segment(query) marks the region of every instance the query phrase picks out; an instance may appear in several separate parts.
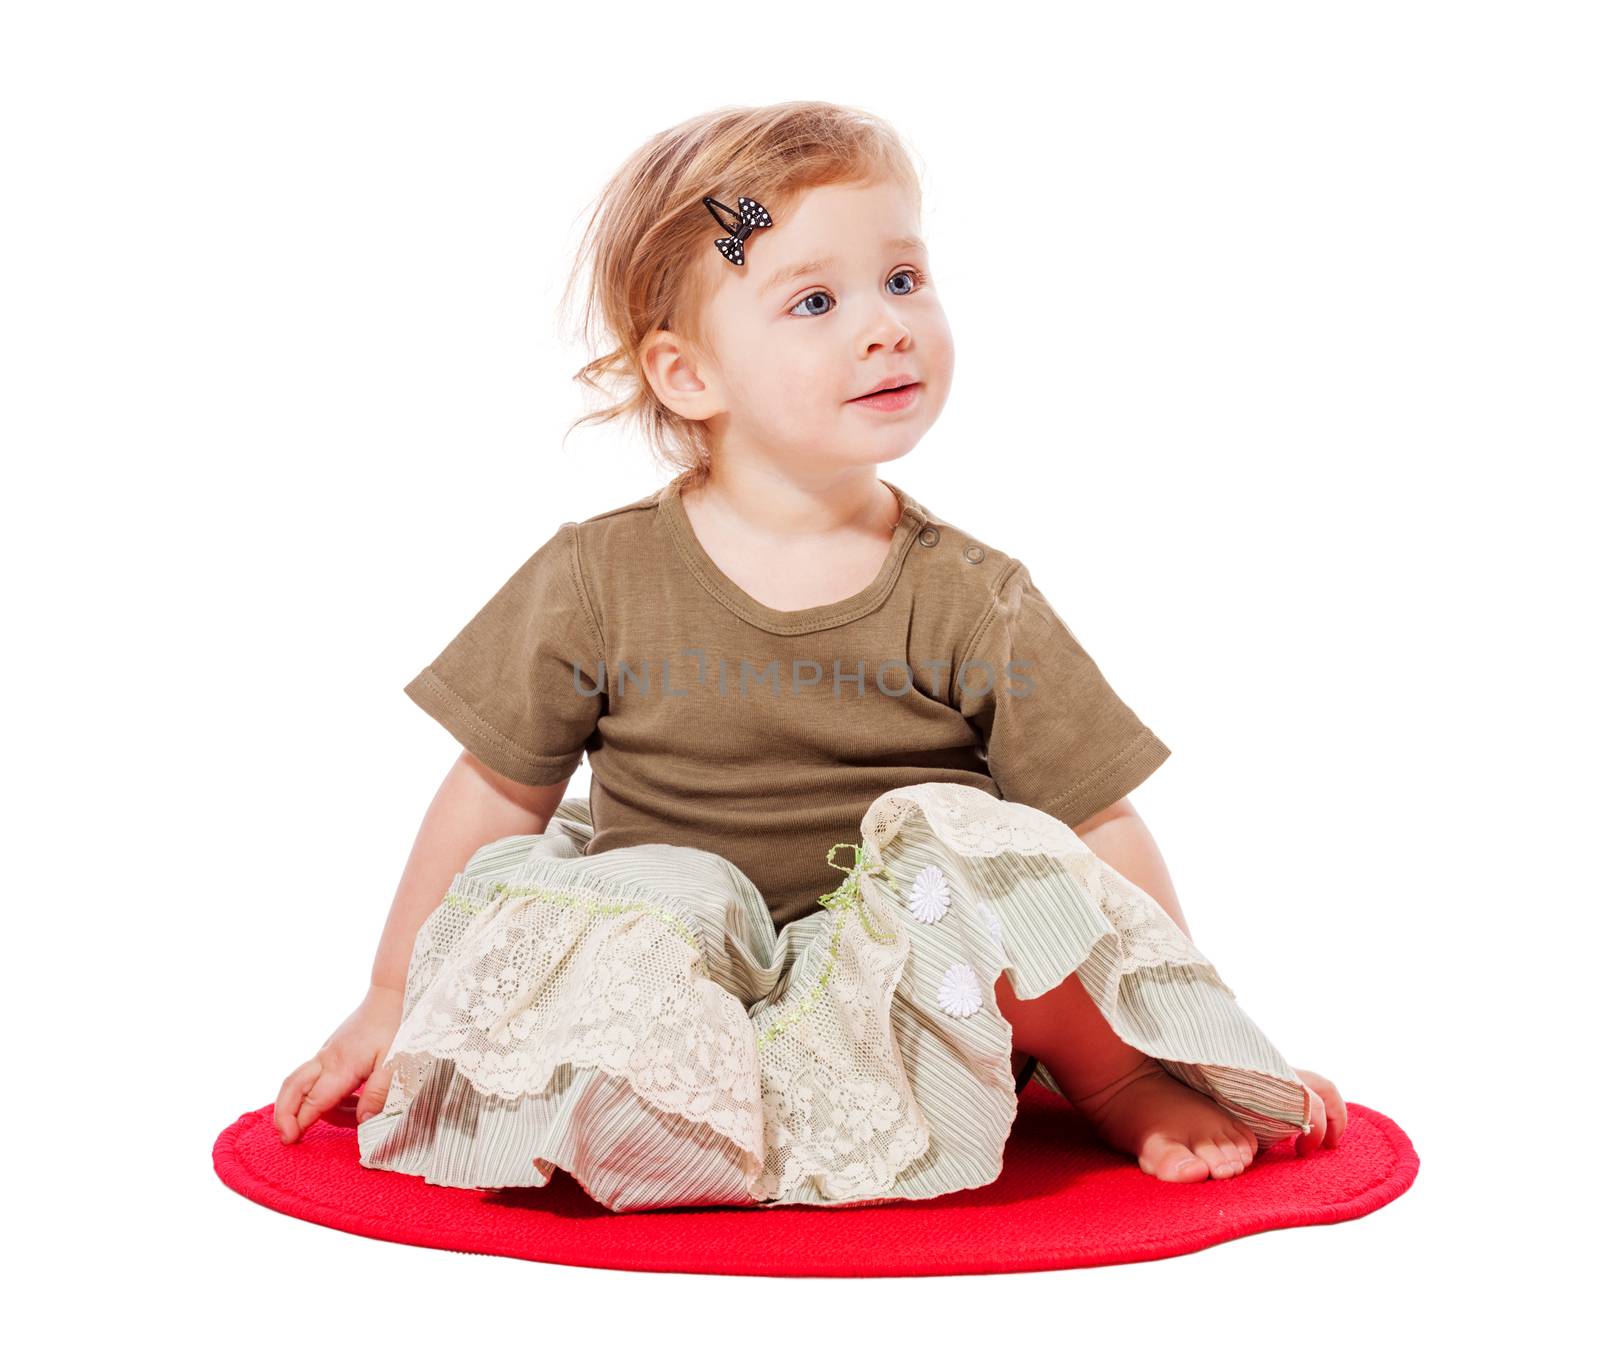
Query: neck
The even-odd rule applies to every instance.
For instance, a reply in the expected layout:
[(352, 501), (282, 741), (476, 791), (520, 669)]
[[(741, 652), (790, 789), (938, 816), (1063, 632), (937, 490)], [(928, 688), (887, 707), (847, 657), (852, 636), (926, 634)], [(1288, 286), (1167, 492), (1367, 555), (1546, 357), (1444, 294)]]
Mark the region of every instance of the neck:
[(900, 505), (893, 492), (877, 477), (875, 465), (845, 468), (809, 477), (780, 472), (764, 464), (717, 462), (704, 482), (683, 492), (686, 500), (692, 497), (698, 509), (714, 517), (719, 524), (754, 537), (778, 538), (795, 543), (856, 531), (888, 538), (898, 521)]

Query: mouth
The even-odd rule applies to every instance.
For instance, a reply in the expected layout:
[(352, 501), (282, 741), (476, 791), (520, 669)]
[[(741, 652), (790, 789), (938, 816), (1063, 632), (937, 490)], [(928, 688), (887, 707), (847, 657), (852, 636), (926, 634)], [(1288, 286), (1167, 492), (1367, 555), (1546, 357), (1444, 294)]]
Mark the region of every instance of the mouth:
[(910, 380), (902, 380), (849, 400), (858, 404), (885, 407), (897, 407), (905, 404), (915, 397), (921, 386), (920, 381)]

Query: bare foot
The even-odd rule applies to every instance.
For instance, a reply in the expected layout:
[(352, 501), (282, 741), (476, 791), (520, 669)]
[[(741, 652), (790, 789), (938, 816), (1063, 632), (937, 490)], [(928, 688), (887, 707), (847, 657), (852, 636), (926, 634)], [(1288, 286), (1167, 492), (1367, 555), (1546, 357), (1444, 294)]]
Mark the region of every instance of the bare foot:
[(1137, 1158), (1141, 1170), (1162, 1180), (1180, 1182), (1236, 1177), (1253, 1161), (1259, 1144), (1254, 1133), (1224, 1112), (1214, 1101), (1178, 1080), (1148, 1056), (1140, 1066), (1098, 1091), (1071, 1102), (1085, 1113), (1108, 1144)]

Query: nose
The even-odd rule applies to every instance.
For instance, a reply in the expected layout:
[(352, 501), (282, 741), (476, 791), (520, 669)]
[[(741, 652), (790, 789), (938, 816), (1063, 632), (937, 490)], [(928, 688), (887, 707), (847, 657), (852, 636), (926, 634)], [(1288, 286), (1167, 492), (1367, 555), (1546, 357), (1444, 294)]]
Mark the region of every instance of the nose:
[(909, 327), (886, 306), (879, 305), (863, 330), (861, 342), (862, 355), (867, 355), (880, 348), (900, 349), (910, 344), (911, 334)]

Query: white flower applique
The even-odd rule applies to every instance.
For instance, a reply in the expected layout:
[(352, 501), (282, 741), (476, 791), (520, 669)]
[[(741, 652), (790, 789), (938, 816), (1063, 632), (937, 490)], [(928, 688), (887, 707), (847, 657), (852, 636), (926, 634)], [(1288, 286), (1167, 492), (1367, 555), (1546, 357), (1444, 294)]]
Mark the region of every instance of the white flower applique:
[(936, 922), (945, 915), (950, 903), (950, 893), (947, 879), (943, 871), (935, 864), (929, 864), (916, 875), (908, 902), (911, 913), (917, 920), (929, 924)]
[(1004, 948), (1003, 930), (999, 917), (987, 903), (980, 900), (975, 905), (978, 912), (998, 946)]
[(978, 976), (970, 964), (962, 962), (953, 964), (947, 971), (938, 992), (938, 999), (941, 1009), (956, 1017), (965, 1018), (976, 1012), (983, 1003)]

